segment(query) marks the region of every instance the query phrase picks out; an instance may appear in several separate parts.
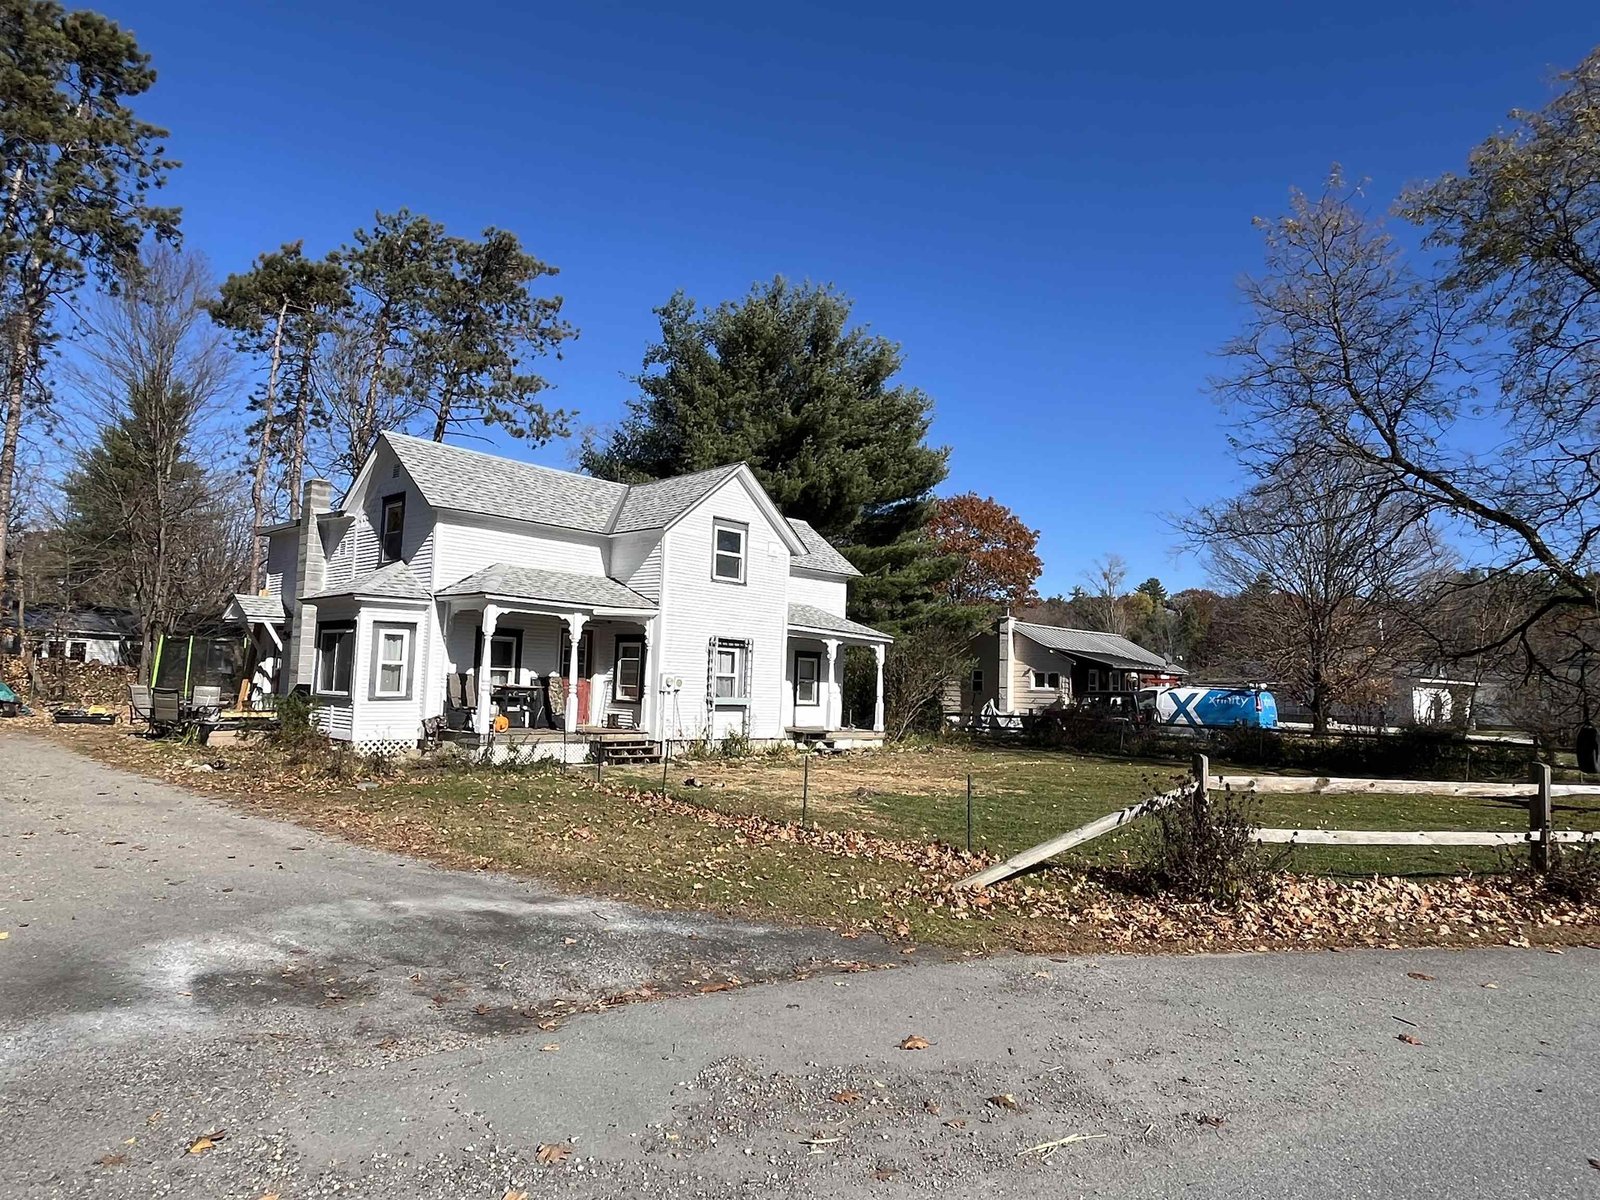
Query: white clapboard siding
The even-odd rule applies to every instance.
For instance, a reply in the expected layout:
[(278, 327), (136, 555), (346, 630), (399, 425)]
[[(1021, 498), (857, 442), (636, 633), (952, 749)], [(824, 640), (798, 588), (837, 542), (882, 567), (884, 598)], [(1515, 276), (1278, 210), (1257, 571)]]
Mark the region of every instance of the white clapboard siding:
[(599, 576), (605, 574), (605, 540), (603, 536), (556, 530), (498, 518), (441, 512), (435, 531), (432, 550), (435, 589), (447, 587), (478, 571), (498, 563)]
[(662, 560), (662, 533), (656, 530), (614, 535), (610, 552), (610, 575), (653, 601), (660, 599)]
[(271, 535), (268, 539), (265, 563), (265, 584), (268, 595), (293, 598), (297, 593), (296, 580), (298, 567), (299, 529), (293, 529)]
[[(754, 641), (754, 655), (749, 673), (751, 694), (748, 733), (757, 739), (782, 736), (781, 692), (785, 671), (791, 554), (782, 536), (744, 486), (743, 475), (734, 475), (701, 501), (665, 534), (662, 648), (653, 676), (666, 672), (684, 680), (680, 694), (663, 698), (663, 724), (667, 736), (692, 738), (707, 735), (706, 700), (709, 643), (712, 637)], [(746, 583), (730, 583), (712, 578), (713, 522), (717, 517), (748, 524)]]
[(789, 602), (811, 605), (838, 616), (844, 616), (846, 612), (847, 583), (844, 579), (819, 576), (796, 572), (789, 582)]

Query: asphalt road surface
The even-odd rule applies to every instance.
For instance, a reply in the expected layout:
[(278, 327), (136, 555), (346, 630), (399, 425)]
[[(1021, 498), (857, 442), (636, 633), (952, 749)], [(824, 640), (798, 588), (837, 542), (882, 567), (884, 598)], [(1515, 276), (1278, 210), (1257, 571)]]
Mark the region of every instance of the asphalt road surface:
[[(742, 1197), (769, 1196), (1600, 1197), (1600, 952), (1500, 950), (983, 960), (925, 964), (868, 939), (653, 912), (557, 894), (520, 879), (450, 871), (349, 845), (87, 761), (50, 742), (0, 728), (0, 1165), (0, 1197), (473, 1197)], [(733, 977), (742, 987), (701, 992)]]

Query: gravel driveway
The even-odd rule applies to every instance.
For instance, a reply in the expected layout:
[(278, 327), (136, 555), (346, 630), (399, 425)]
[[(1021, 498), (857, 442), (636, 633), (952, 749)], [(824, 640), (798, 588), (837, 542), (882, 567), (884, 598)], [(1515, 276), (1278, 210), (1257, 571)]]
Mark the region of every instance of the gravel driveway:
[[(354, 847), (83, 759), (49, 741), (0, 729), (0, 1196), (431, 1197), (801, 1196), (1050, 1195), (1229, 1197), (1600, 1195), (1600, 953), (1497, 950), (1150, 958), (1001, 959), (924, 965), (868, 939), (676, 915), (554, 894), (519, 879), (451, 871)], [(897, 1049), (913, 1033), (932, 1043), (924, 1050)], [(1078, 1133), (1084, 1140), (1027, 1152)]]

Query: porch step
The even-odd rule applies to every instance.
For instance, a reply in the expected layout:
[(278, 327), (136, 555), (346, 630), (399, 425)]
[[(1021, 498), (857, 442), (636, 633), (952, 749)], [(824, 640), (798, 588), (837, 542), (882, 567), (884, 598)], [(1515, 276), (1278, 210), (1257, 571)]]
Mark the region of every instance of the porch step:
[(641, 738), (634, 740), (619, 740), (598, 742), (598, 748), (604, 763), (621, 765), (653, 763), (660, 761), (660, 748), (658, 744), (648, 739)]

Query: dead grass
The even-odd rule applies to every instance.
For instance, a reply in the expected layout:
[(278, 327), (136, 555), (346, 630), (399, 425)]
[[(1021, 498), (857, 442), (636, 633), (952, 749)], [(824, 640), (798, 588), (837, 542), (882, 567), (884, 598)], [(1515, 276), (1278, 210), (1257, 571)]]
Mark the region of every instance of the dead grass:
[[(1132, 761), (1018, 752), (931, 749), (814, 760), (807, 826), (798, 824), (803, 766), (797, 758), (670, 764), (666, 796), (659, 793), (660, 770), (607, 771), (598, 787), (591, 768), (560, 771), (469, 768), (390, 770), (376, 778), (336, 777), (317, 762), (293, 764), (261, 746), (209, 748), (131, 737), (125, 730), (45, 726), (48, 735), (116, 765), (190, 786), (348, 839), (462, 868), (520, 871), (576, 892), (669, 907), (818, 924), (845, 932), (873, 930), (906, 942), (980, 952), (1005, 947), (1034, 951), (1497, 941), (1586, 941), (1594, 936), (1592, 912), (1582, 906), (1552, 906), (1512, 882), (1442, 880), (1347, 886), (1311, 879), (1287, 901), (1239, 916), (1123, 895), (1094, 880), (1092, 869), (1125, 856), (1137, 831), (1094, 844), (1091, 854), (976, 897), (950, 892), (949, 884), (989, 860), (1162, 789), (1172, 773)], [(1466, 798), (1419, 802), (1418, 798), (1274, 796), (1261, 815), (1270, 823), (1382, 828), (1495, 827), (1527, 820), (1520, 808)], [(1558, 823), (1600, 828), (1600, 806), (1564, 802)], [(974, 857), (964, 855), (966, 776), (974, 782)], [(1359, 875), (1342, 849), (1324, 871)], [(1417, 865), (1418, 875), (1437, 874), (1442, 864), (1430, 858)]]

